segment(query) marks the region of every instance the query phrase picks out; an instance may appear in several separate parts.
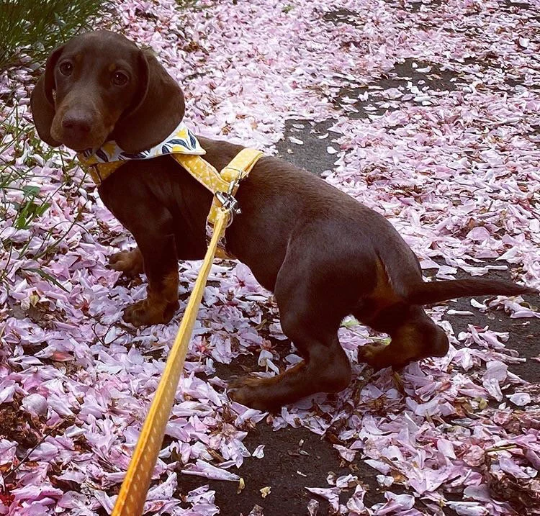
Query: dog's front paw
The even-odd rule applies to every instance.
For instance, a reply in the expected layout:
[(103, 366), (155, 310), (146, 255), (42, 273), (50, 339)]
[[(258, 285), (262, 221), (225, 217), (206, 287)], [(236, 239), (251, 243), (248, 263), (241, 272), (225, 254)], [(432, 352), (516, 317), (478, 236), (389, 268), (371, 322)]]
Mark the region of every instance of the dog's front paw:
[(127, 307), (124, 311), (123, 317), (124, 321), (131, 324), (136, 327), (153, 325), (156, 324), (165, 324), (170, 321), (179, 305), (178, 302), (167, 305), (153, 305), (146, 299), (145, 299)]
[(131, 251), (122, 251), (112, 255), (109, 260), (109, 264), (112, 269), (119, 271), (129, 276), (137, 276), (143, 272), (143, 258), (141, 253), (138, 248)]

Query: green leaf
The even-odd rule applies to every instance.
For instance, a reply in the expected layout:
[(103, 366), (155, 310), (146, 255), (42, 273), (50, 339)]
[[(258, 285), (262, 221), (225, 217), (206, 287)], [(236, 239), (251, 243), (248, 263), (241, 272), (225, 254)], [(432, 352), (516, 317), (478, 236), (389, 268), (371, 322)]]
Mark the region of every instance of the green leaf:
[(357, 320), (353, 317), (350, 317), (346, 319), (341, 323), (341, 326), (347, 328), (354, 327), (360, 325), (359, 321)]
[(36, 186), (27, 185), (22, 187), (23, 193), (24, 191), (25, 196), (30, 196), (34, 197), (40, 194), (40, 187)]
[(52, 283), (60, 288), (64, 291), (69, 293), (69, 291), (55, 278), (41, 269), (31, 268), (24, 268), (23, 270), (30, 272), (34, 272), (36, 273), (48, 281)]

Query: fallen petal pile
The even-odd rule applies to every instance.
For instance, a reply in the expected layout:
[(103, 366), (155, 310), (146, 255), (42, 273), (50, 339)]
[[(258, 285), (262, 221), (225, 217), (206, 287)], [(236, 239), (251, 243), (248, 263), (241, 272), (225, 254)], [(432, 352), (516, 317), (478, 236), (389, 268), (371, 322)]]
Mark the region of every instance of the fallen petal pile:
[[(111, 13), (98, 22), (99, 26), (123, 32), (139, 44), (152, 47), (171, 74), (182, 84), (188, 101), (186, 121), (200, 134), (252, 145), (274, 154), (279, 141), (298, 149), (306, 142), (297, 131), (286, 136), (286, 120), (293, 120), (299, 128), (328, 124), (318, 145), (337, 162), (323, 174), (327, 181), (388, 217), (416, 252), (426, 273), (441, 279), (463, 274), (481, 275), (498, 271), (540, 288), (540, 3), (508, 0), (391, 1), (377, 0), (202, 0), (181, 9), (175, 0), (114, 0)], [(508, 333), (466, 323), (472, 313), (500, 310), (510, 314), (513, 322), (538, 321), (539, 309), (521, 298), (493, 298), (452, 313), (465, 324), (458, 332), (445, 317), (446, 306), (429, 311), (451, 336), (451, 350), (446, 357), (408, 366), (398, 377), (387, 370), (374, 374), (358, 361), (358, 347), (377, 337), (351, 319), (344, 322), (340, 338), (353, 364), (356, 380), (338, 396), (317, 395), (272, 417), (229, 401), (215, 365), (232, 364), (242, 355), (255, 354), (259, 374), (272, 375), (300, 359), (282, 335), (276, 306), (243, 264), (225, 261), (214, 265), (145, 508), (147, 514), (214, 515), (220, 511), (208, 478), (243, 484), (242, 463), (250, 455), (265, 462), (264, 444), (249, 450), (242, 442), (255, 425), (270, 425), (276, 430), (302, 426), (323, 437), (332, 436), (335, 451), (347, 465), (362, 461), (374, 468), (385, 500), (372, 504), (360, 475), (329, 478), (325, 485), (306, 485), (305, 513), (316, 514), (325, 499), (335, 514), (443, 514), (441, 507), (461, 515), (509, 515), (523, 507), (540, 511), (540, 389), (511, 372), (511, 366), (525, 361), (512, 348)], [(2, 194), (0, 266), (0, 515), (89, 514), (111, 511), (200, 264), (181, 263), (180, 311), (169, 325), (136, 330), (122, 322), (121, 308), (145, 297), (145, 282), (125, 280), (106, 266), (108, 255), (134, 242), (104, 207), (91, 180), (72, 163), (69, 151), (52, 151), (33, 134), (28, 102), (38, 65), (27, 62), (0, 77), (1, 117), (22, 131), (1, 133), (0, 162), (19, 174)], [(46, 211), (26, 226), (15, 214), (31, 188), (48, 201)], [(187, 493), (180, 486), (184, 475), (200, 477), (200, 487)], [(275, 496), (269, 485), (263, 496)]]

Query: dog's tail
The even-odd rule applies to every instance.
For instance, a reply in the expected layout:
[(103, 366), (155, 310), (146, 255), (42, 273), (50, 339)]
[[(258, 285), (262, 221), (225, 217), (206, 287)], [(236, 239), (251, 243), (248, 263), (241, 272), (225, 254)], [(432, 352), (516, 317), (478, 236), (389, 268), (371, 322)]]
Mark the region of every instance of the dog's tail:
[(471, 296), (494, 295), (505, 295), (510, 296), (528, 293), (539, 293), (534, 289), (508, 281), (500, 280), (494, 280), (479, 278), (471, 278), (463, 280), (452, 280), (425, 282), (416, 285), (406, 297), (407, 301), (411, 304), (421, 305), (432, 304), (455, 298)]

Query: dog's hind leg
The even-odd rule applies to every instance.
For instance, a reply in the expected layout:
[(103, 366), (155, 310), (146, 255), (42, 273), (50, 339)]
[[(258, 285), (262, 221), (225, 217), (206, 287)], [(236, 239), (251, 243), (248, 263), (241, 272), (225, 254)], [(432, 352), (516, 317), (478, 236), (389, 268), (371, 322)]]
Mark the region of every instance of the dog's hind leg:
[(283, 405), (296, 402), (302, 398), (318, 392), (338, 392), (346, 388), (350, 381), (351, 369), (349, 359), (339, 343), (337, 332), (342, 319), (347, 314), (340, 284), (335, 284), (334, 279), (339, 283), (339, 277), (327, 279), (333, 283), (332, 288), (326, 279), (322, 280), (320, 271), (308, 257), (302, 257), (295, 253), (289, 253), (279, 273), (275, 289), (275, 295), (280, 310), (282, 331), (291, 339), (304, 361), (272, 378), (247, 377), (231, 383), (229, 391), (231, 398), (246, 405), (262, 410), (275, 410)]
[(284, 405), (296, 402), (305, 397), (320, 392), (338, 392), (346, 388), (350, 381), (351, 373), (350, 363), (337, 338), (337, 334), (325, 341), (321, 336), (317, 336), (307, 333), (303, 335), (299, 333), (295, 335), (295, 343), (304, 360), (275, 377), (266, 378), (246, 377), (233, 382), (229, 386), (229, 394), (232, 399), (248, 406), (261, 410), (275, 410)]
[(447, 354), (449, 346), (448, 338), (443, 329), (436, 325), (420, 306), (396, 305), (385, 310), (374, 320), (366, 323), (378, 331), (388, 333), (392, 339), (389, 345), (366, 345), (359, 349), (359, 360), (364, 361), (376, 369), (380, 369), (391, 366), (396, 369), (403, 367), (409, 363), (429, 357), (441, 357)]

